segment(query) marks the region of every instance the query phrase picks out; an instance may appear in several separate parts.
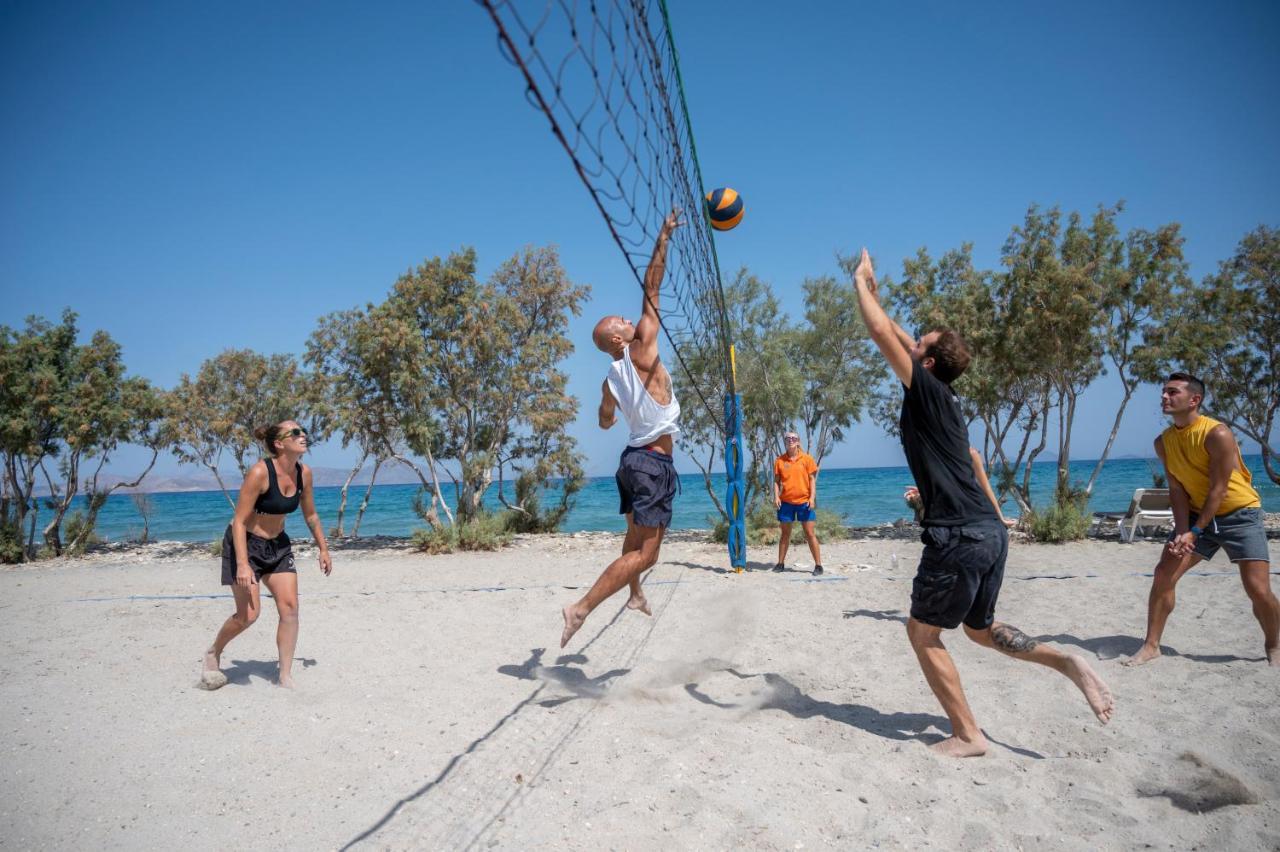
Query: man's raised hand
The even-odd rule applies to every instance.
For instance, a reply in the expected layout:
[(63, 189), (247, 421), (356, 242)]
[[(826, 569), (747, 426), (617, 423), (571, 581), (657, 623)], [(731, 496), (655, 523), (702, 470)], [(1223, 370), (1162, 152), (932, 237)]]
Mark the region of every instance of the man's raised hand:
[(867, 249), (863, 246), (854, 274), (855, 283), (866, 287), (871, 294), (878, 297), (876, 281), (872, 262)]

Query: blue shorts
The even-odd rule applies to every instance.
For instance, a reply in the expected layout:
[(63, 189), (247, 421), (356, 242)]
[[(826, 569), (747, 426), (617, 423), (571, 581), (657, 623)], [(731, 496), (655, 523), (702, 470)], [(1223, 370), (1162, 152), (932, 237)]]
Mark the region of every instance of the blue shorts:
[(673, 500), (679, 484), (671, 456), (648, 448), (628, 447), (622, 454), (615, 478), (620, 498), (619, 514), (630, 514), (635, 525), (643, 527), (669, 527), (673, 516)]
[(809, 522), (816, 520), (816, 512), (810, 508), (808, 503), (793, 503), (783, 502), (777, 512), (777, 518), (780, 523)]

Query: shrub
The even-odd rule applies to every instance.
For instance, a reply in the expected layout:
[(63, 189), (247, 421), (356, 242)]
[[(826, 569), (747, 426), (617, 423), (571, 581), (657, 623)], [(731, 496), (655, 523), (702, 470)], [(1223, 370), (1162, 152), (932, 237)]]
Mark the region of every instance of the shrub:
[(447, 526), (421, 528), (414, 530), (411, 535), (411, 542), (415, 548), (429, 554), (451, 553), (455, 548), (455, 540), (453, 529)]
[(508, 528), (508, 519), (505, 514), (485, 513), (470, 521), (457, 525), (455, 536), (458, 549), (470, 551), (480, 550), (489, 551), (497, 550), (505, 546), (511, 541), (513, 534)]
[(81, 512), (77, 511), (67, 516), (64, 521), (64, 539), (69, 545), (66, 550), (67, 555), (81, 555), (90, 546), (101, 542), (101, 538), (96, 533), (91, 526), (92, 522)]
[(1079, 502), (1069, 499), (1062, 502), (1056, 502), (1044, 510), (1033, 510), (1027, 523), (1027, 528), (1034, 542), (1061, 543), (1083, 539), (1087, 534), (1091, 520), (1089, 514), (1081, 508)]
[(9, 564), (17, 563), (23, 560), (24, 553), (22, 532), (16, 522), (9, 520), (0, 520), (0, 563)]
[(219, 558), (222, 556), (223, 546), (223, 538), (219, 538), (212, 541), (209, 546), (209, 551), (213, 557)]
[[(747, 513), (746, 521), (747, 543), (754, 546), (778, 544), (781, 529), (772, 503), (759, 502)], [(837, 512), (821, 507), (817, 511), (815, 528), (819, 541), (824, 543), (844, 540), (848, 535), (848, 529), (843, 516)], [(721, 517), (713, 527), (713, 539), (724, 544), (728, 539), (728, 521)], [(792, 545), (805, 543), (803, 527), (798, 523), (792, 525), (791, 538)]]
[(412, 532), (411, 541), (415, 548), (429, 554), (449, 553), (456, 550), (471, 551), (492, 551), (500, 549), (510, 542), (513, 534), (509, 528), (507, 514), (485, 513), (472, 520), (448, 526), (421, 528)]

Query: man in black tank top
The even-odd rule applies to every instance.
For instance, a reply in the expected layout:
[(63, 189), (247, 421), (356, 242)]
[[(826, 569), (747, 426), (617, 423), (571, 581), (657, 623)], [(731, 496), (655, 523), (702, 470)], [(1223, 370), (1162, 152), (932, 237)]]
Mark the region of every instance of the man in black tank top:
[(1104, 725), (1110, 718), (1114, 704), (1108, 688), (1082, 657), (1041, 644), (1013, 626), (993, 619), (1008, 549), (1007, 531), (973, 474), (965, 416), (951, 384), (969, 366), (970, 354), (959, 335), (949, 330), (932, 331), (916, 341), (887, 316), (879, 304), (874, 272), (865, 248), (853, 277), (861, 312), (870, 335), (905, 388), (900, 423), (902, 445), (922, 500), (923, 552), (912, 589), (908, 636), (928, 683), (951, 722), (953, 736), (931, 746), (941, 754), (958, 758), (985, 754), (987, 742), (968, 705), (954, 663), (941, 640), (941, 631), (964, 625), (965, 634), (976, 643), (1021, 660), (1038, 663), (1064, 674), (1082, 691), (1095, 715)]

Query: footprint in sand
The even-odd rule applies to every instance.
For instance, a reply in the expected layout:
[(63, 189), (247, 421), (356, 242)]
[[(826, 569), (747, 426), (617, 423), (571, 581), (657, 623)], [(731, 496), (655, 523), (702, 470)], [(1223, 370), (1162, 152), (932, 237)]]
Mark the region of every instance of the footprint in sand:
[(1137, 793), (1145, 797), (1167, 797), (1174, 806), (1191, 813), (1203, 813), (1234, 805), (1256, 804), (1259, 800), (1258, 796), (1237, 777), (1212, 765), (1202, 757), (1192, 752), (1184, 752), (1178, 759), (1169, 778), (1162, 779), (1157, 783), (1146, 783), (1138, 786)]

